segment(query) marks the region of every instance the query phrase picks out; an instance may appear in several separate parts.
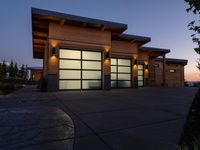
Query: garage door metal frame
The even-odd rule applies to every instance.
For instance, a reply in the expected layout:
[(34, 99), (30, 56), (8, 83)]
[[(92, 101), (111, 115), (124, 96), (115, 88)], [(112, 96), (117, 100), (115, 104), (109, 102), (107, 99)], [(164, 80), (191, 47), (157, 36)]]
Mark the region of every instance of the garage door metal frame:
[[(111, 88), (132, 88), (133, 86), (132, 80), (133, 82), (132, 75), (132, 60), (129, 58), (121, 58), (113, 57), (110, 59), (116, 59), (117, 60), (117, 64), (115, 65), (111, 65), (111, 67), (114, 66), (116, 66), (117, 70), (116, 75), (117, 79), (115, 80), (110, 80), (112, 81), (116, 81), (116, 85), (117, 83), (116, 87), (112, 87), (111, 85)], [(129, 65), (130, 69), (130, 80), (118, 80), (118, 72), (119, 74), (118, 70), (118, 66), (123, 67), (129, 67), (125, 65), (118, 65), (118, 59), (130, 60), (130, 67)], [(118, 87), (118, 81), (130, 81), (130, 87)], [(123, 72), (125, 73), (121, 72), (119, 73), (122, 74), (129, 74), (125, 72)], [(113, 73), (115, 72), (111, 72), (111, 74)]]
[[(79, 49), (60, 47), (59, 46), (59, 50), (58, 57), (59, 55), (58, 68), (58, 88), (59, 86), (59, 81), (62, 80), (66, 80), (64, 81), (71, 80), (80, 80), (80, 89), (61, 89), (59, 88), (60, 91), (73, 90), (102, 90), (103, 86), (103, 56), (102, 51), (89, 50)], [(81, 78), (79, 79), (60, 79), (60, 70), (79, 70), (81, 74), (80, 75)], [(60, 60), (79, 60), (81, 63), (81, 68), (79, 69), (68, 69), (60, 68)], [(61, 58), (60, 57), (60, 51), (61, 49), (77, 51), (80, 51), (81, 53), (81, 58), (79, 59)], [(101, 71), (101, 79), (83, 79), (82, 76), (82, 72), (84, 71)], [(83, 89), (83, 81), (86, 80), (90, 80), (99, 81), (101, 82), (101, 86), (100, 88), (90, 89)], [(82, 69), (83, 65), (82, 67), (83, 61), (84, 61), (101, 62), (101, 70), (97, 69)], [(82, 59), (83, 57), (83, 52), (97, 52), (101, 53), (101, 60), (96, 60)]]

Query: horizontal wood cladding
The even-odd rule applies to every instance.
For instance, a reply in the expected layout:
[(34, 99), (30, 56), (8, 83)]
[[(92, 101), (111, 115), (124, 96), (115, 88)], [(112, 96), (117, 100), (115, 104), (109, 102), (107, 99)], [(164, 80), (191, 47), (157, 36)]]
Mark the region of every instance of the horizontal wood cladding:
[(136, 43), (132, 43), (127, 41), (123, 41), (113, 40), (111, 44), (111, 50), (110, 48), (111, 56), (117, 57), (118, 56), (127, 58), (128, 57), (132, 58), (134, 53), (135, 54), (137, 55), (138, 51), (137, 45)]
[[(59, 47), (59, 48), (74, 49), (86, 50), (97, 51), (101, 51), (105, 50), (105, 46), (101, 45), (88, 43), (74, 42), (70, 41), (58, 40), (49, 40), (49, 44), (50, 46), (54, 45), (50, 43), (56, 43), (55, 45)], [(107, 46), (106, 46), (106, 47), (110, 48)]]
[[(165, 72), (166, 78), (166, 82), (167, 86), (172, 87), (177, 87), (184, 86), (184, 66), (180, 64), (178, 64), (166, 63)], [(163, 74), (163, 67), (162, 62), (154, 62), (156, 63), (151, 63), (150, 72), (150, 81), (151, 85), (156, 85), (160, 86), (162, 84)], [(170, 72), (170, 70), (174, 70), (174, 72)]]
[(52, 39), (66, 41), (71, 42), (75, 42), (91, 44), (106, 46), (110, 46), (111, 44), (111, 31), (104, 30), (104, 31), (93, 29), (81, 27), (72, 26), (68, 25), (62, 25), (54, 23), (51, 22), (49, 25), (49, 38)]
[(143, 52), (139, 52), (138, 55), (138, 60), (139, 62), (148, 61), (149, 60), (149, 56), (148, 53)]

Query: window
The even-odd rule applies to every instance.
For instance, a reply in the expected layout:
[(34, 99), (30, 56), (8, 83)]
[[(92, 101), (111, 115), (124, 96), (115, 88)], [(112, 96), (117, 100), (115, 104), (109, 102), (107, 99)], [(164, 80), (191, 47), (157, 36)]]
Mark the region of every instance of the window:
[(170, 69), (169, 72), (171, 73), (175, 73), (176, 72), (175, 69)]
[(122, 87), (131, 87), (131, 60), (129, 59), (122, 59), (112, 58), (111, 61), (111, 87), (119, 88)]
[(139, 87), (144, 86), (144, 65), (140, 65), (139, 63), (138, 68), (138, 85)]
[(66, 89), (101, 89), (102, 81), (102, 56), (101, 52), (97, 52), (87, 51), (78, 50), (60, 49), (59, 58), (59, 89), (63, 90)]

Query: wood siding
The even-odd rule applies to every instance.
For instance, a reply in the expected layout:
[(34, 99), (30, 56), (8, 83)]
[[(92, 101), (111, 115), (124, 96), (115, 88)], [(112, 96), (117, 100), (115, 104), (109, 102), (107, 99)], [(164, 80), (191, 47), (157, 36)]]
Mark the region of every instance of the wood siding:
[[(166, 74), (166, 86), (173, 87), (179, 87), (184, 86), (184, 65), (180, 64), (168, 63), (166, 63), (165, 76)], [(150, 85), (160, 86), (162, 85), (163, 77), (163, 68), (162, 62), (152, 62), (150, 66), (150, 74), (149, 81)], [(176, 72), (170, 72), (170, 70), (174, 70)]]
[(111, 57), (126, 58), (133, 58), (135, 54), (137, 58), (138, 50), (137, 43), (133, 43), (126, 41), (119, 41), (115, 40), (113, 41), (112, 42), (111, 47), (110, 52), (111, 50)]

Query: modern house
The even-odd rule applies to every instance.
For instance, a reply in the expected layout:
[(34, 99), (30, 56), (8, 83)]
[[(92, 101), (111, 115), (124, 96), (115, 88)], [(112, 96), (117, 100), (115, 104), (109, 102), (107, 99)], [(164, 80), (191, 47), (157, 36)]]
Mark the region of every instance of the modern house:
[(142, 86), (184, 86), (184, 67), (187, 63), (187, 60), (173, 59), (165, 59), (165, 55), (171, 51), (168, 49), (147, 47), (143, 47), (143, 45), (151, 41), (151, 38), (142, 36), (131, 35), (122, 33), (128, 28), (126, 24), (88, 18), (66, 14), (44, 10), (32, 8), (32, 27), (33, 49), (33, 58), (43, 59), (43, 75), (46, 79), (48, 84), (47, 85), (49, 91), (83, 89), (100, 89), (107, 90), (113, 88), (134, 88)]

